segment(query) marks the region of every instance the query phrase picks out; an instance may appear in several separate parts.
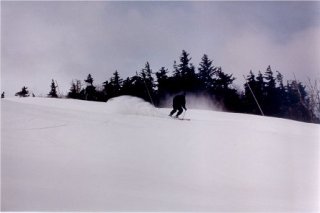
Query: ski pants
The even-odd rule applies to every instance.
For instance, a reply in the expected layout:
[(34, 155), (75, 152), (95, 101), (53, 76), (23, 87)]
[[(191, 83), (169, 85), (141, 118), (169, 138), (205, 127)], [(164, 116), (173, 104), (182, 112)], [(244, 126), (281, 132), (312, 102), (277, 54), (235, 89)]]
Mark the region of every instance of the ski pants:
[(176, 116), (178, 117), (183, 111), (183, 109), (180, 105), (179, 107), (174, 107), (172, 111), (170, 112), (170, 116), (172, 116), (177, 110), (178, 112)]

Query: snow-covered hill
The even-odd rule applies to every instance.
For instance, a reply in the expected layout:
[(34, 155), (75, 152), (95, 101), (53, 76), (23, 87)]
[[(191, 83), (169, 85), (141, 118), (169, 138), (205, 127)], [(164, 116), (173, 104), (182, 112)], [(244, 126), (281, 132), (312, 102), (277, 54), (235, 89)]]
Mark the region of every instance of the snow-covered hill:
[(2, 166), (1, 170), (2, 210), (7, 211), (195, 211), (258, 211), (271, 212), (298, 211), (319, 211), (319, 149), (320, 129), (318, 125), (266, 117), (201, 110), (188, 110), (186, 116), (192, 121), (183, 121), (171, 119), (167, 115), (171, 109), (156, 109), (139, 99), (131, 97), (120, 97), (105, 103), (90, 102), (67, 99), (23, 98), (1, 99), (1, 156)]

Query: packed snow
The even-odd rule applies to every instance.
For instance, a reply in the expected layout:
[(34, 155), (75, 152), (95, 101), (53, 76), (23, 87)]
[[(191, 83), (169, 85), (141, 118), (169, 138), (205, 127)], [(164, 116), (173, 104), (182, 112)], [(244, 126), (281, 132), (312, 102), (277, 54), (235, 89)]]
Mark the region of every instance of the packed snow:
[(318, 125), (267, 117), (202, 110), (190, 109), (182, 115), (192, 121), (182, 121), (169, 118), (170, 108), (158, 109), (138, 98), (124, 96), (110, 100), (106, 103), (64, 99), (36, 98), (7, 98), (1, 100), (1, 171), (2, 211), (175, 211), (282, 212), (315, 212), (319, 211), (319, 149), (320, 129)]

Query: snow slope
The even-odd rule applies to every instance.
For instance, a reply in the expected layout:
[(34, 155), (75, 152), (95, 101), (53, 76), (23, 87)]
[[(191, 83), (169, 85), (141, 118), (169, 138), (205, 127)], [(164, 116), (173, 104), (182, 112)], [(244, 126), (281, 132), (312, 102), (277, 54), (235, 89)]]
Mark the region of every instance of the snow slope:
[(319, 125), (310, 124), (275, 118), (200, 110), (188, 110), (186, 116), (192, 121), (182, 121), (170, 119), (167, 115), (171, 109), (156, 109), (139, 99), (131, 97), (120, 97), (105, 103), (89, 102), (76, 100), (39, 98), (14, 98), (1, 100), (1, 171), (2, 211), (194, 211), (291, 212), (319, 211), (319, 148), (320, 130)]

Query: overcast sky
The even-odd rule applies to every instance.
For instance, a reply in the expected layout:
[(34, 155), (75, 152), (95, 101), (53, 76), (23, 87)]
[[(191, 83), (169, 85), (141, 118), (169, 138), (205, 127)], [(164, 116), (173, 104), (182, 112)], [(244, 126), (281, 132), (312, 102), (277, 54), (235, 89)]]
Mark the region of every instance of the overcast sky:
[(154, 73), (164, 66), (171, 71), (174, 60), (179, 61), (182, 50), (186, 50), (192, 58), (192, 63), (197, 67), (203, 54), (207, 54), (214, 62), (214, 66), (221, 66), (224, 72), (234, 75), (238, 79), (234, 82), (241, 87), (243, 82), (242, 75), (247, 75), (251, 69), (256, 73), (260, 70), (264, 72), (268, 65), (284, 74), (289, 79), (293, 79), (293, 72), (301, 82), (308, 78), (320, 79), (320, 2), (101, 2), (74, 2), (1, 2), (1, 91), (5, 91), (8, 96), (12, 96), (24, 86), (37, 95), (46, 95), (50, 90), (51, 78), (57, 80), (61, 92), (67, 95), (72, 79), (84, 80), (90, 72), (93, 76), (95, 85), (101, 85), (117, 69), (122, 77), (132, 77), (136, 71), (140, 71), (148, 60)]

